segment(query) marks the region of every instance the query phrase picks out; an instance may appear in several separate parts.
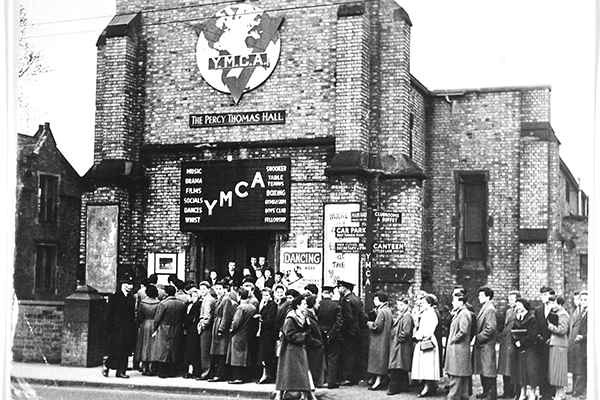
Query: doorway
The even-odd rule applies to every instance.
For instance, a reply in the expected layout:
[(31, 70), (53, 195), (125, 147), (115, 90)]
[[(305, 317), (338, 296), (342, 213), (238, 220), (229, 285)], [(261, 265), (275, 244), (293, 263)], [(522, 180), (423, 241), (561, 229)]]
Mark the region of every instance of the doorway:
[(275, 264), (274, 260), (275, 248), (275, 234), (271, 232), (257, 231), (211, 231), (198, 234), (197, 239), (197, 247), (198, 251), (197, 264), (197, 274), (199, 281), (207, 279), (211, 270), (215, 270), (220, 278), (227, 272), (227, 266), (230, 261), (236, 261), (236, 267), (240, 272), (246, 266), (250, 265), (250, 257), (259, 257), (264, 256), (267, 260), (267, 266), (274, 269)]

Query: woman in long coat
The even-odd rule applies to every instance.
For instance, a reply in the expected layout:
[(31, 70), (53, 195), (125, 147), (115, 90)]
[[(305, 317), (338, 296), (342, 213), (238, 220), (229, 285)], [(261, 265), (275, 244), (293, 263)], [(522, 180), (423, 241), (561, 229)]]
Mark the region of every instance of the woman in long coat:
[(152, 361), (152, 350), (154, 339), (152, 335), (154, 331), (154, 321), (160, 300), (158, 300), (158, 291), (155, 286), (149, 285), (145, 290), (146, 297), (142, 300), (138, 302), (137, 314), (136, 318), (139, 324), (136, 346), (136, 359), (142, 363), (142, 375), (146, 376), (151, 374), (150, 363)]
[(275, 376), (275, 356), (276, 344), (278, 337), (278, 332), (276, 327), (277, 309), (277, 305), (273, 300), (273, 296), (272, 291), (269, 287), (265, 287), (262, 291), (262, 297), (257, 316), (260, 322), (258, 335), (260, 339), (260, 345), (259, 356), (263, 369), (263, 373), (258, 382), (260, 384), (274, 382)]
[(307, 396), (307, 400), (317, 400), (313, 392), (314, 386), (309, 370), (308, 362), (305, 343), (308, 327), (306, 320), (307, 303), (305, 298), (298, 296), (291, 301), (291, 311), (289, 311), (285, 319), (282, 330), (282, 340), (276, 379), (276, 387), (277, 393), (276, 400), (282, 398), (283, 392), (288, 391), (297, 391), (304, 392)]
[(504, 395), (510, 397), (514, 397), (514, 383), (511, 381), (516, 372), (516, 353), (512, 339), (511, 332), (514, 324), (515, 316), (515, 309), (516, 299), (520, 297), (520, 293), (517, 291), (510, 291), (508, 294), (508, 307), (505, 314), (503, 329), (501, 334), (498, 359), (498, 374), (503, 376), (503, 383)]
[(369, 321), (367, 324), (368, 329), (371, 330), (371, 335), (369, 349), (367, 372), (376, 376), (375, 380), (368, 389), (373, 390), (379, 389), (382, 385), (382, 377), (387, 375), (389, 363), (391, 330), (393, 319), (391, 311), (388, 305), (388, 296), (384, 293), (379, 292), (374, 295), (373, 301), (375, 306), (376, 314), (375, 321)]
[[(434, 334), (437, 326), (439, 322), (435, 311), (432, 307), (435, 301), (430, 295), (426, 295), (421, 301), (421, 305), (423, 310), (419, 316), (418, 324), (413, 336), (417, 342), (414, 348), (411, 379), (424, 382), (424, 386), (419, 396), (424, 397), (432, 394), (437, 391), (437, 382), (440, 378), (439, 351), (438, 344)], [(433, 347), (429, 349), (423, 348), (423, 342), (429, 340), (433, 343)]]
[(392, 326), (390, 350), (389, 365), (388, 365), (390, 381), (387, 394), (391, 395), (409, 391), (409, 373), (412, 367), (413, 347), (413, 343), (412, 339), (414, 326), (414, 321), (409, 309), (408, 299), (397, 300), (398, 315), (394, 321)]
[(116, 369), (116, 377), (125, 378), (130, 378), (126, 373), (128, 358), (134, 350), (136, 333), (135, 320), (135, 299), (131, 292), (133, 288), (133, 278), (127, 274), (124, 274), (119, 281), (119, 288), (114, 294), (110, 295), (105, 312), (105, 332), (107, 336), (107, 342), (105, 367), (102, 372), (105, 377), (108, 377), (109, 369)]
[(527, 300), (523, 299), (518, 299), (515, 308), (516, 316), (512, 331), (512, 337), (517, 353), (517, 372), (513, 383), (521, 386), (520, 398), (532, 397), (536, 386), (540, 385), (541, 379), (539, 372), (540, 359), (538, 353), (536, 344), (539, 331), (536, 319)]
[(218, 298), (215, 305), (211, 339), (212, 338), (210, 351), (211, 357), (211, 373), (212, 377), (208, 381), (220, 381), (225, 379), (225, 365), (230, 335), (230, 328), (236, 306), (233, 302), (228, 292), (228, 283), (225, 281), (219, 281), (214, 287), (216, 293)]
[(314, 310), (314, 308), (316, 301), (316, 296), (312, 295), (305, 295), (307, 306), (306, 319), (308, 326), (306, 341), (306, 349), (309, 368), (315, 387), (320, 387), (323, 385), (325, 378), (325, 353), (321, 328)]
[(201, 372), (200, 343), (200, 339), (198, 331), (198, 324), (200, 315), (201, 305), (198, 292), (196, 288), (192, 288), (188, 292), (191, 298), (191, 302), (187, 307), (187, 313), (184, 320), (183, 327), (185, 338), (184, 364), (188, 370), (183, 376), (187, 379), (200, 377)]
[(561, 400), (565, 399), (565, 387), (568, 383), (567, 367), (568, 359), (567, 349), (568, 345), (568, 336), (567, 338), (569, 320), (569, 316), (567, 312), (564, 308), (564, 299), (560, 296), (551, 295), (549, 300), (552, 310), (548, 317), (548, 328), (551, 333), (549, 348), (549, 353), (548, 382), (555, 387), (555, 400)]
[(249, 301), (249, 292), (245, 289), (241, 288), (239, 291), (239, 297), (240, 303), (234, 313), (230, 331), (231, 333), (231, 340), (227, 356), (227, 363), (231, 365), (233, 370), (233, 379), (228, 383), (235, 384), (243, 383), (247, 378), (246, 369), (249, 365), (249, 359), (248, 355), (249, 347), (249, 341), (252, 329), (253, 318), (256, 313), (256, 309)]

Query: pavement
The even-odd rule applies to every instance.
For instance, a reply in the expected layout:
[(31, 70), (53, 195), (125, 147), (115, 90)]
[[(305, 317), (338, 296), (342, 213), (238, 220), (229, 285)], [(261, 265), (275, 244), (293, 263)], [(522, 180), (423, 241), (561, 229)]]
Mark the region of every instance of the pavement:
[[(138, 391), (187, 394), (203, 396), (216, 396), (230, 398), (263, 399), (272, 399), (275, 393), (275, 384), (248, 383), (235, 385), (224, 382), (214, 382), (201, 381), (179, 377), (162, 379), (156, 376), (143, 376), (137, 371), (128, 371), (129, 379), (116, 378), (112, 369), (108, 378), (102, 376), (102, 367), (70, 367), (57, 364), (27, 363), (12, 362), (11, 377), (14, 386), (37, 385), (60, 387), (80, 387)], [(315, 394), (319, 400), (401, 400), (416, 399), (419, 389), (415, 387), (408, 393), (404, 393), (388, 397), (385, 390), (367, 391), (366, 383), (362, 382), (357, 385), (341, 387), (337, 389), (316, 389)], [(444, 393), (439, 393), (431, 399), (440, 399), (445, 398)]]
[[(272, 399), (275, 393), (275, 384), (266, 384), (248, 383), (235, 385), (224, 382), (214, 382), (201, 381), (179, 377), (162, 379), (156, 376), (143, 376), (137, 371), (128, 371), (129, 379), (116, 378), (112, 369), (108, 378), (102, 375), (102, 367), (70, 367), (57, 364), (26, 363), (12, 362), (11, 379), (16, 387), (25, 387), (31, 385), (40, 385), (56, 387), (71, 387), (94, 388), (175, 394), (197, 395), (202, 397), (213, 396), (224, 398)], [(420, 390), (419, 386), (411, 387), (410, 393), (403, 393), (391, 396), (387, 395), (385, 390), (368, 391), (366, 382), (362, 382), (357, 385), (341, 387), (337, 389), (316, 389), (315, 394), (319, 400), (415, 400)], [(438, 383), (440, 390), (430, 399), (446, 399), (446, 393), (442, 390), (447, 383), (447, 378), (443, 377)], [(473, 387), (474, 393), (479, 393), (481, 389), (480, 381), (478, 376), (473, 376)], [(501, 392), (499, 381), (499, 394)], [(475, 395), (470, 397), (475, 400)]]

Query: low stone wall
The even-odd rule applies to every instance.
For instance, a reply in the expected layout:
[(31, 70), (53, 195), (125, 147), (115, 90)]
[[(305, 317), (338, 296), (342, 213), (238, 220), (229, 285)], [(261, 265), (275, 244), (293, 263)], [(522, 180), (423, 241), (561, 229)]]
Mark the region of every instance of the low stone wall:
[(17, 362), (37, 362), (60, 363), (62, 348), (61, 341), (63, 326), (63, 320), (64, 302), (59, 301), (19, 300), (18, 321), (13, 342), (12, 349), (13, 360)]

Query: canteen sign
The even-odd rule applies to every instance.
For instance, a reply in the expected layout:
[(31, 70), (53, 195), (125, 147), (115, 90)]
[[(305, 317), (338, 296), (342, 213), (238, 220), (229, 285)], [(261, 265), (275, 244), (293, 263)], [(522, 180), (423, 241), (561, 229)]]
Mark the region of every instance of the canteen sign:
[(252, 90), (260, 85), (271, 75), (279, 59), (281, 44), (278, 30), (284, 17), (271, 17), (261, 9), (253, 5), (243, 3), (230, 6), (220, 10), (203, 25), (198, 39), (196, 52), (197, 62), (201, 75), (210, 86), (219, 91), (231, 94), (234, 102), (238, 103), (243, 93)]
[(245, 229), (260, 230), (285, 231), (289, 230), (290, 216), (290, 158), (276, 159), (240, 160), (230, 162), (218, 160), (198, 162), (182, 162), (181, 171), (180, 226), (183, 231), (226, 230), (241, 230)]

